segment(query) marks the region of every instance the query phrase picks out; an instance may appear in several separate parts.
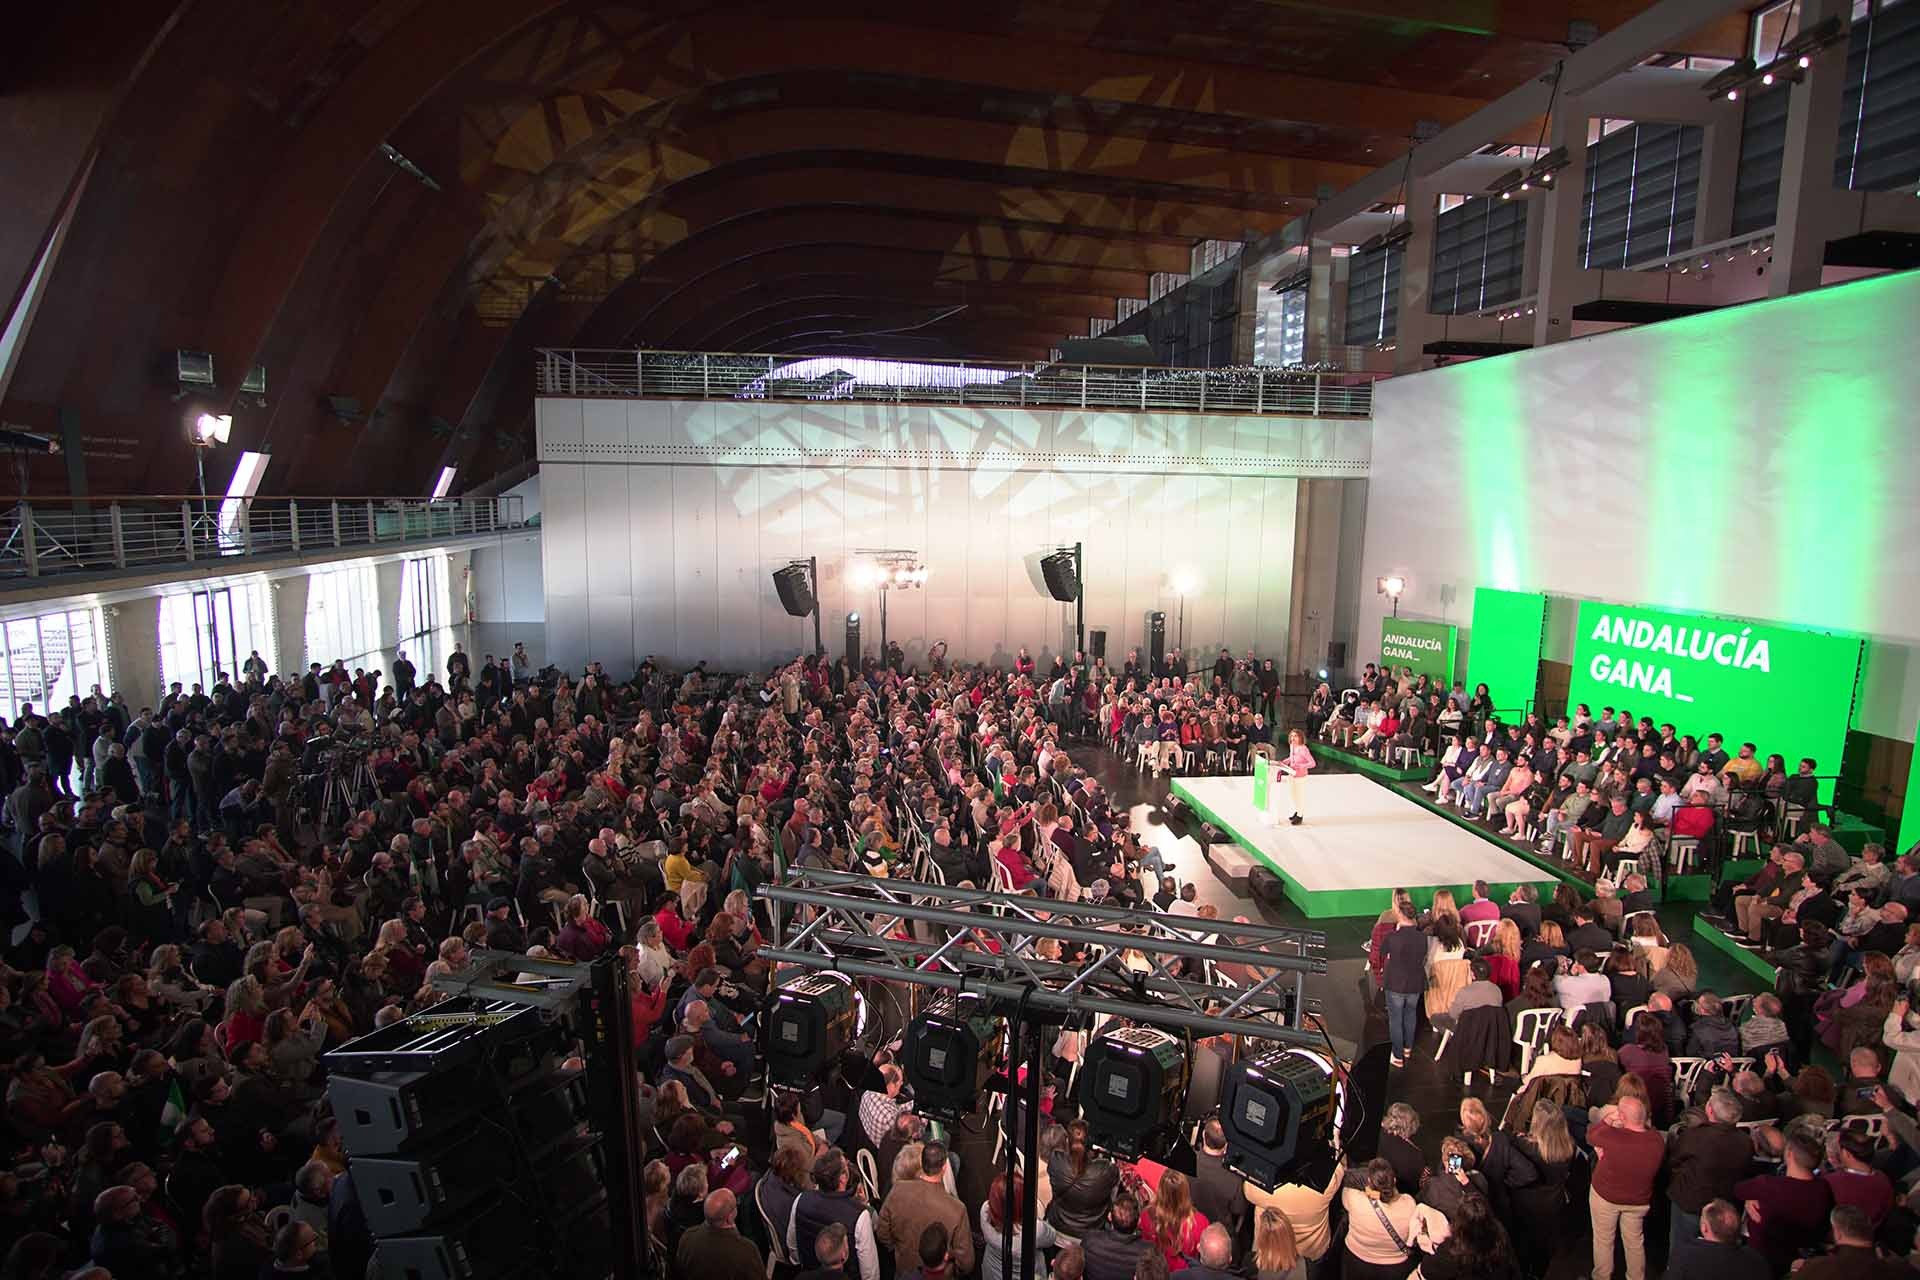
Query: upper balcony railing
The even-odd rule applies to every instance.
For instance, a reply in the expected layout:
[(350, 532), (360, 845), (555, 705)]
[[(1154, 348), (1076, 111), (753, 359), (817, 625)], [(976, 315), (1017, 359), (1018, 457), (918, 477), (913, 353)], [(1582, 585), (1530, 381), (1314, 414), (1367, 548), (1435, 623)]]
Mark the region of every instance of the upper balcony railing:
[(23, 499), (0, 514), (0, 581), (173, 567), (182, 568), (251, 557), (286, 556), (365, 548), (370, 553), (518, 529), (526, 524), (522, 497), (512, 495), (437, 500), (378, 498), (257, 498), (244, 500), (191, 496), (145, 496), (111, 499)]
[(643, 397), (802, 401), (841, 400), (901, 403), (1306, 416), (1365, 417), (1371, 415), (1372, 383), (1369, 374), (1250, 366), (1214, 369), (917, 360), (901, 361), (837, 356), (808, 357), (639, 350), (541, 349), (538, 354), (537, 390), (540, 395), (620, 398)]

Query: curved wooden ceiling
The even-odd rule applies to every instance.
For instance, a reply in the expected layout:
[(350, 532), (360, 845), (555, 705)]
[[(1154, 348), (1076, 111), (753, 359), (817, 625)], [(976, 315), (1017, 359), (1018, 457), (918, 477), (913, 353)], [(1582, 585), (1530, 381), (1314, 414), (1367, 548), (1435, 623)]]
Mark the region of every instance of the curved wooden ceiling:
[[(0, 113), (0, 297), (19, 298), (64, 205), (75, 210), (7, 391), (6, 420), (79, 433), (93, 491), (183, 491), (194, 473), (180, 420), (205, 402), (175, 400), (170, 359), (176, 347), (212, 351), (240, 446), (272, 451), (268, 488), (286, 492), (421, 492), (448, 462), (475, 480), (512, 463), (526, 447), (533, 347), (635, 343), (684, 349), (847, 350), (1032, 359), (1162, 271), (1184, 271), (1195, 241), (1267, 233), (1403, 151), (1417, 121), (1453, 122), (1554, 63), (1571, 20), (1614, 27), (1647, 0), (991, 0), (947, 6), (811, 5), (578, 3), (543, 0), (344, 0), (273, 7), (234, 0), (182, 0), (173, 7), (110, 0), (78, 14), (47, 5), (20, 32)], [(240, 372), (257, 363), (269, 371), (265, 406), (234, 395)], [(336, 395), (367, 407), (366, 422), (344, 422), (325, 406)], [(37, 461), (33, 486), (60, 490), (68, 470)], [(390, 162), (382, 143), (407, 156), (437, 191)], [(1709, 53), (1739, 33), (1702, 33)]]

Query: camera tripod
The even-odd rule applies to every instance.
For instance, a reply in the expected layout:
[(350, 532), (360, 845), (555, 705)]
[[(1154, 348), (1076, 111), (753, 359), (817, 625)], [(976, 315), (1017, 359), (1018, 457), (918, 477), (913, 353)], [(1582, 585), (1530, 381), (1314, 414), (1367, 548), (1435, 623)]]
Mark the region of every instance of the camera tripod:
[(340, 762), (325, 774), (317, 822), (321, 827), (342, 826), (371, 801), (376, 791), (368, 759), (362, 756), (347, 762)]

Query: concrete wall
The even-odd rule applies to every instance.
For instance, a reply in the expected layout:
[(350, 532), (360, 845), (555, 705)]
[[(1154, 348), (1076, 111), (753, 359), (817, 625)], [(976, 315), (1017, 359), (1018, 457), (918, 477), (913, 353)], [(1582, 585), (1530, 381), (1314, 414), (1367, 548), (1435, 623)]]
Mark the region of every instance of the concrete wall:
[(850, 586), (847, 570), (865, 548), (916, 551), (930, 570), (926, 588), (890, 594), (889, 633), (912, 657), (942, 638), (956, 657), (1008, 660), (1019, 645), (1050, 652), (1071, 641), (1071, 609), (1048, 600), (1037, 571), (1038, 557), (1058, 545), (1085, 542), (1087, 629), (1106, 628), (1110, 655), (1142, 643), (1148, 610), (1165, 611), (1171, 646), (1182, 605), (1173, 583), (1188, 574), (1197, 585), (1184, 601), (1188, 650), (1207, 651), (1223, 643), (1284, 657), (1291, 606), (1296, 505), (1301, 476), (1364, 476), (1369, 434), (1365, 423), (1280, 418), (912, 406), (831, 401), (809, 404), (540, 399), (537, 404), (543, 493), (543, 576), (549, 657), (569, 667), (595, 657), (619, 671), (644, 654), (753, 667), (811, 645), (811, 624), (781, 610), (769, 575), (792, 558), (820, 557), (824, 639), (831, 654), (842, 651), (846, 614), (862, 614), (864, 648), (878, 650), (878, 593)]
[[(1920, 332), (1920, 274), (1906, 272), (1377, 383), (1362, 579), (1399, 572), (1409, 580), (1401, 615), (1470, 624), (1472, 588), (1480, 584), (1566, 596), (1650, 604), (1860, 633), (1870, 640), (1853, 722), (1862, 731), (1912, 741), (1920, 707), (1920, 481), (1920, 437), (1912, 428), (1912, 406), (1920, 400), (1920, 363), (1907, 358), (1900, 335)], [(1359, 630), (1362, 658), (1375, 651), (1386, 600), (1364, 589)], [(1551, 611), (1546, 656), (1564, 661), (1570, 649), (1571, 608)]]
[[(540, 532), (503, 536), (495, 546), (474, 548), (470, 562), (473, 578), (475, 620), (479, 622), (539, 623), (545, 620), (545, 601)], [(460, 586), (455, 583), (456, 603)]]
[(126, 694), (129, 705), (136, 711), (143, 705), (150, 706), (162, 693), (159, 656), (159, 597), (150, 596), (107, 606), (102, 612), (107, 640), (111, 681), (108, 692), (119, 690)]

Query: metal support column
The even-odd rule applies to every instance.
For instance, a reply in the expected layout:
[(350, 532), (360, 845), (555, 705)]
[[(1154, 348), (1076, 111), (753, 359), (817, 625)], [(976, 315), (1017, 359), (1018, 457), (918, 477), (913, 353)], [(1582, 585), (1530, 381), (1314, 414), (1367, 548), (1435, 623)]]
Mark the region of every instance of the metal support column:
[(814, 603), (813, 615), (815, 650), (816, 657), (824, 656), (821, 629), (821, 595), (818, 574), (818, 557), (809, 557), (809, 581)]

